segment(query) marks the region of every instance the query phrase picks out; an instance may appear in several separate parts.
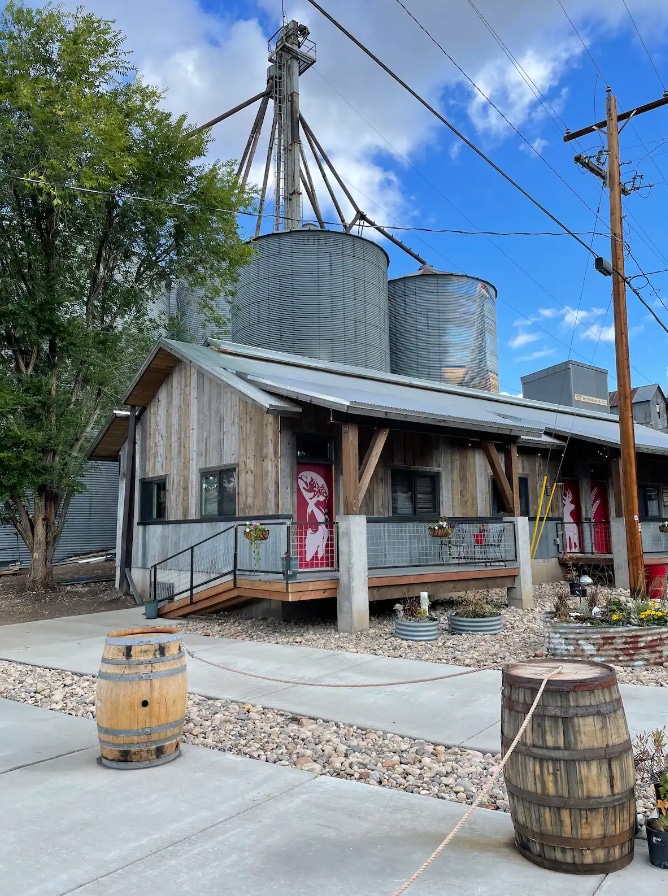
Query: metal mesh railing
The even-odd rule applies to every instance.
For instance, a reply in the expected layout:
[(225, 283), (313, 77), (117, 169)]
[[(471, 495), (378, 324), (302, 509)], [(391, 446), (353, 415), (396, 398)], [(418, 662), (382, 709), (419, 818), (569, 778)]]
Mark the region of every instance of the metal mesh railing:
[(300, 572), (317, 571), (321, 570), (325, 571), (338, 569), (338, 531), (336, 523), (328, 522), (296, 522), (291, 525), (290, 565), (293, 573), (296, 569)]
[(583, 554), (589, 555), (606, 554), (612, 554), (611, 526), (609, 521), (596, 521), (587, 520), (580, 522), (557, 522), (557, 536), (562, 553)]
[(642, 521), (642, 531), (641, 529), (643, 553), (648, 554), (656, 554), (668, 556), (668, 532), (661, 532), (659, 527), (663, 523), (660, 521)]
[(235, 526), (230, 526), (216, 534), (151, 566), (151, 595), (154, 600), (170, 600), (189, 596), (192, 602), (193, 593), (216, 581), (233, 574), (235, 565)]
[(261, 525), (268, 529), (269, 535), (266, 540), (253, 542), (248, 540), (244, 535), (245, 524), (237, 524), (237, 560), (236, 571), (240, 574), (246, 576), (276, 574), (280, 575), (283, 571), (283, 559), (289, 549), (290, 541), (290, 525), (289, 521), (271, 522), (262, 521)]
[(516, 561), (516, 549), (515, 528), (513, 522), (497, 522), (486, 519), (471, 519), (453, 522), (454, 532), (448, 538), (435, 538), (429, 535), (428, 523), (379, 520), (370, 519), (367, 524), (368, 569), (458, 565), (462, 564), (483, 565), (503, 565)]

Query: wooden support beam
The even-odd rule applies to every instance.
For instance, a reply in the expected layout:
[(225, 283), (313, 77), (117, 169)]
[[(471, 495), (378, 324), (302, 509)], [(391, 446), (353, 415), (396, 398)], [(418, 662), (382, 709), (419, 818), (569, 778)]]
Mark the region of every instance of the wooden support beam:
[(512, 492), (512, 515), (518, 518), (521, 514), (519, 488), (519, 473), (518, 450), (516, 442), (511, 444), (504, 449), (505, 474)]
[(503, 467), (495, 445), (491, 442), (483, 441), (481, 444), (486, 457), (490, 466), (494, 480), (499, 490), (504, 506), (505, 511), (510, 515), (514, 515), (513, 492), (510, 484)]
[(342, 427), (343, 511), (345, 515), (359, 514), (359, 458), (358, 427), (357, 423), (344, 423)]
[(622, 479), (621, 477), (620, 458), (616, 457), (612, 457), (609, 462), (610, 466), (610, 474), (613, 491), (613, 501), (614, 517), (623, 517)]
[(119, 587), (122, 594), (129, 594), (131, 590), (126, 571), (132, 567), (134, 524), (135, 485), (136, 473), (136, 434), (137, 408), (132, 406), (130, 412), (126, 457), (125, 462), (125, 487), (123, 507), (122, 528), (120, 546), (120, 556), (118, 560), (120, 568), (120, 576)]
[(384, 428), (375, 430), (370, 444), (360, 468), (359, 491), (358, 498), (360, 508), (367, 491), (388, 436), (389, 432), (389, 428)]

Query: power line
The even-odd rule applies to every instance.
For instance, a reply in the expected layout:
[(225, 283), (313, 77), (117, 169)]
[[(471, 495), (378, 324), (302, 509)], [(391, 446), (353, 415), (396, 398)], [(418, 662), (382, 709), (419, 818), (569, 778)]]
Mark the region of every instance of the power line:
[[(395, 0), (398, 4), (424, 33), (457, 69), (462, 75), (483, 98), (490, 105), (529, 148), (576, 197), (591, 213), (593, 210), (586, 201), (565, 179), (560, 173), (535, 147), (493, 101), (453, 58), (430, 32), (404, 4), (401, 0)], [(520, 74), (526, 74), (507, 48), (503, 42), (472, 1), (467, 0), (488, 28)], [(538, 89), (536, 85), (534, 95), (541, 103), (545, 107)], [(561, 134), (562, 130), (556, 121), (552, 119)], [(562, 122), (564, 130), (567, 124)], [(599, 219), (604, 223), (603, 219)]]
[[(419, 102), (481, 158), (485, 161), (507, 181), (556, 224), (575, 239), (589, 253), (596, 258), (596, 253), (587, 243), (536, 199), (453, 125), (369, 49), (314, 0), (307, 0), (315, 8), (340, 31)], [(668, 335), (668, 327), (662, 322), (637, 290), (629, 283), (630, 288), (657, 321)]]
[[(161, 199), (154, 197), (147, 197), (116, 190), (100, 190), (72, 184), (47, 184), (53, 187), (119, 199), (123, 201), (130, 200), (168, 205), (193, 210), (213, 211), (225, 214), (237, 214), (248, 217), (267, 219), (275, 217), (273, 212), (260, 215), (255, 212), (221, 208), (193, 203), (185, 203), (174, 200)], [(547, 236), (562, 237), (570, 235), (562, 231), (514, 231), (468, 230), (449, 228), (437, 228), (384, 224), (384, 229), (406, 232), (421, 232), (439, 234), (494, 236)], [(40, 179), (11, 175), (11, 178), (24, 182), (44, 186), (45, 182)], [(609, 236), (598, 231), (579, 231), (579, 235)], [(340, 221), (322, 221), (329, 226), (340, 226)], [(367, 199), (377, 205), (377, 203), (365, 194), (359, 191)], [(428, 246), (436, 251), (433, 246)]]
[(666, 93), (666, 86), (656, 65), (652, 56), (649, 51), (636, 22), (627, 4), (626, 0), (621, 0), (635, 29), (639, 39), (656, 74), (662, 89)]

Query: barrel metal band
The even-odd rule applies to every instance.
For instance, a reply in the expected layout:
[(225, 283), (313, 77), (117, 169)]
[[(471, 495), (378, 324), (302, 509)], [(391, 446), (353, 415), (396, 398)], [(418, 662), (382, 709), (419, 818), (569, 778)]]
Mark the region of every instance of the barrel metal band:
[(570, 848), (576, 850), (588, 850), (596, 848), (604, 848), (621, 844), (634, 839), (635, 827), (633, 826), (624, 831), (610, 836), (600, 837), (581, 838), (562, 836), (533, 831), (514, 821), (514, 828), (517, 833), (536, 843), (549, 846)]
[(559, 808), (572, 809), (595, 809), (620, 805), (634, 800), (635, 794), (634, 787), (621, 793), (607, 796), (586, 798), (580, 797), (570, 797), (555, 795), (544, 795), (524, 790), (512, 784), (506, 779), (504, 783), (508, 792), (518, 798), (537, 805)]
[(617, 859), (596, 864), (567, 862), (549, 859), (535, 854), (516, 841), (517, 850), (526, 858), (534, 864), (552, 871), (593, 875), (606, 874), (620, 870), (628, 866), (633, 859), (633, 841), (630, 841), (628, 850), (626, 854)]
[(164, 764), (177, 758), (180, 754), (178, 747), (174, 752), (164, 756), (150, 760), (146, 760), (137, 762), (129, 761), (116, 761), (101, 757), (101, 762), (103, 766), (118, 769), (138, 769), (151, 767)]
[(160, 747), (172, 743), (176, 740), (180, 739), (180, 734), (157, 740), (137, 740), (127, 743), (120, 743), (107, 741), (100, 738), (99, 743), (101, 748), (120, 751), (137, 750), (146, 751), (144, 750)]
[[(612, 701), (588, 706), (562, 706), (539, 704), (534, 711), (534, 716), (564, 717), (588, 717), (609, 714), (621, 710), (623, 706), (621, 696)], [(521, 713), (524, 718), (532, 705), (519, 702), (504, 697), (503, 707), (511, 711)]]
[[(515, 753), (530, 756), (537, 759), (580, 761), (588, 761), (612, 758), (632, 751), (632, 745), (629, 739), (618, 744), (602, 747), (577, 750), (570, 750), (540, 747), (522, 743), (518, 743), (515, 748)], [(511, 742), (508, 738), (502, 737), (502, 746), (505, 752)]]
[(122, 674), (124, 673), (113, 673), (100, 671), (97, 677), (104, 680), (123, 681), (151, 680), (155, 679), (169, 677), (176, 675), (186, 674), (186, 666), (183, 664), (176, 668), (162, 671), (142, 673)]
[(169, 661), (182, 659), (185, 655), (183, 651), (174, 654), (163, 656), (159, 656), (147, 658), (141, 658), (121, 659), (102, 657), (101, 663), (104, 665), (140, 665), (164, 663)]
[(98, 724), (97, 728), (98, 732), (110, 736), (134, 736), (144, 734), (158, 733), (169, 730), (174, 727), (181, 726), (185, 720), (185, 716), (163, 725), (132, 729), (123, 729), (109, 728)]
[(136, 637), (129, 636), (119, 637), (108, 636), (104, 639), (107, 644), (127, 647), (131, 647), (180, 641), (182, 636), (180, 632), (176, 634), (162, 634), (150, 636), (149, 635)]

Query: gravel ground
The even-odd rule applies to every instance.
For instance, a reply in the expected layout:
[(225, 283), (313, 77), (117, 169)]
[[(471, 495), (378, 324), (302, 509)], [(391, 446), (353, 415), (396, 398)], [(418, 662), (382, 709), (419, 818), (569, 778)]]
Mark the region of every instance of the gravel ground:
[[(309, 647), (474, 667), (492, 666), (498, 668), (535, 657), (546, 656), (546, 633), (543, 614), (553, 609), (557, 594), (564, 591), (563, 583), (537, 584), (534, 589), (536, 606), (531, 611), (505, 607), (501, 611), (504, 617), (503, 631), (497, 635), (451, 635), (447, 629), (447, 615), (454, 606), (453, 602), (443, 602), (432, 605), (432, 613), (441, 619), (442, 631), (438, 641), (430, 643), (408, 642), (396, 638), (393, 633), (394, 617), (390, 606), (372, 605), (371, 627), (368, 632), (351, 635), (337, 632), (335, 621), (312, 618), (291, 623), (244, 618), (240, 611), (229, 611), (216, 616), (206, 616), (169, 621), (182, 629), (186, 642), (188, 633), (273, 643), (294, 644)], [(668, 668), (658, 667), (639, 669), (615, 667), (621, 683), (668, 687)], [(506, 592), (492, 591), (489, 596), (501, 606)], [(610, 592), (600, 589), (601, 598)]]
[[(470, 804), (488, 778), (501, 755), (449, 747), (378, 731), (305, 717), (252, 705), (223, 700), (212, 700), (190, 694), (183, 734), (185, 742), (274, 764), (299, 768), (315, 773), (462, 803)], [(0, 697), (94, 720), (96, 677), (0, 660)], [(507, 794), (502, 779), (495, 786), (484, 808), (509, 812)], [(637, 788), (637, 811), (644, 819), (654, 808), (653, 788), (639, 784)]]

